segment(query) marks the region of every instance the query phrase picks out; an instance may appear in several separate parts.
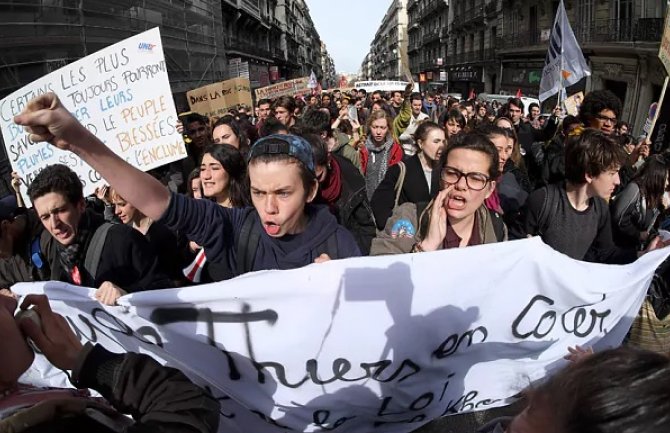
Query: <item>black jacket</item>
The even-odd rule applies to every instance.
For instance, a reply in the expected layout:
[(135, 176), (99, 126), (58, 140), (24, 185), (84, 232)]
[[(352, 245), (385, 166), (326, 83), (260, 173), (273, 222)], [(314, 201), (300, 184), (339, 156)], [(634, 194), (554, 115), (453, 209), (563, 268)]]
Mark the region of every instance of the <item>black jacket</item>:
[[(431, 190), (435, 193), (439, 190), (439, 173), (434, 169), (432, 179), (432, 187), (429, 189), (418, 154), (404, 160), (406, 168), (405, 177), (399, 198), (398, 206), (406, 202), (415, 203), (430, 202), (432, 199)], [(388, 219), (392, 215), (396, 193), (395, 186), (400, 176), (400, 167), (396, 164), (388, 168), (386, 175), (376, 190), (371, 200), (371, 204), (378, 230), (383, 230)]]
[[(539, 142), (543, 143), (552, 139), (556, 133), (558, 128), (558, 119), (554, 117), (550, 117), (547, 121), (543, 129), (539, 129), (533, 128), (531, 124), (526, 122), (521, 121), (515, 128), (517, 133), (519, 143), (523, 153), (531, 184), (537, 184), (541, 176), (542, 171), (541, 162), (536, 159), (533, 147), (534, 143)], [(544, 144), (538, 144), (541, 149)]]
[[(24, 215), (16, 218), (24, 218), (26, 222), (24, 233), (17, 241), (14, 246), (14, 254), (9, 258), (0, 260), (0, 288), (10, 288), (13, 284), (21, 282), (45, 281), (50, 279), (51, 273), (49, 263), (45, 260), (41, 261), (38, 258), (34, 264), (31, 250), (32, 244), (36, 239), (39, 240), (44, 229), (42, 224), (34, 210), (30, 209)], [(39, 246), (37, 251), (41, 251), (41, 246)]]
[(624, 189), (611, 200), (610, 204), (610, 208), (612, 216), (612, 228), (614, 241), (619, 247), (626, 248), (634, 248), (641, 249), (642, 245), (640, 238), (640, 234), (652, 228), (660, 212), (654, 208), (649, 208), (636, 182), (630, 182)]
[[(72, 382), (79, 389), (89, 388), (98, 391), (118, 412), (132, 415), (134, 422), (123, 431), (130, 433), (160, 432), (165, 433), (215, 433), (218, 428), (220, 413), (220, 405), (211, 395), (193, 383), (180, 371), (160, 365), (149, 356), (133, 353), (117, 354), (109, 352), (99, 345), (93, 346), (89, 342), (85, 347), (77, 368), (73, 371)], [(24, 431), (28, 433), (87, 433), (91, 432), (106, 433), (114, 431), (87, 415), (76, 413), (61, 413), (55, 412), (51, 420), (43, 422)], [(30, 410), (40, 410), (35, 406), (25, 410), (24, 417), (30, 418)], [(120, 417), (111, 413), (105, 413), (112, 420)]]
[(336, 236), (339, 259), (360, 256), (360, 250), (352, 234), (342, 226), (338, 225), (336, 219), (325, 206), (308, 205), (304, 208), (310, 218), (305, 231), (296, 235), (287, 235), (280, 238), (274, 238), (266, 234), (259, 216), (254, 208), (225, 208), (210, 201), (193, 199), (172, 193), (169, 205), (161, 219), (167, 227), (178, 231), (204, 248), (209, 262), (224, 262), (232, 269), (238, 269), (237, 247), (243, 225), (249, 213), (254, 220), (254, 229), (260, 231), (260, 239), (254, 258), (251, 271), (274, 269), (294, 269), (311, 264), (319, 255), (317, 249), (332, 235)]
[[(86, 271), (82, 271), (83, 263), (79, 266), (81, 274), (83, 286), (98, 288), (104, 281), (109, 281), (129, 293), (139, 291), (173, 287), (172, 283), (167, 276), (160, 271), (156, 254), (147, 240), (140, 232), (122, 224), (113, 224), (106, 237), (95, 279)], [(53, 241), (44, 251), (44, 255), (51, 268), (51, 280), (73, 283), (68, 272), (61, 266), (57, 242)], [(89, 223), (91, 232), (104, 223), (104, 219), (99, 215), (87, 209), (86, 218), (82, 216), (82, 224)]]
[(338, 223), (348, 229), (354, 237), (363, 255), (369, 255), (372, 240), (376, 235), (375, 225), (371, 207), (366, 195), (365, 180), (358, 169), (347, 159), (339, 155), (332, 154), (335, 163), (340, 167), (341, 185), (341, 193), (335, 204), (330, 206), (331, 211), (335, 214)]

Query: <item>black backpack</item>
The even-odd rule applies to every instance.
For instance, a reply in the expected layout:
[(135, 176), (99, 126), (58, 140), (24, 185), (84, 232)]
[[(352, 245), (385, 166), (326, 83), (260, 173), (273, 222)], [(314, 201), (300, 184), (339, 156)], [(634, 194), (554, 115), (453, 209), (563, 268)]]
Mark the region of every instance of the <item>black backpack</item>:
[[(236, 275), (238, 276), (253, 270), (254, 261), (260, 240), (261, 233), (261, 229), (260, 225), (256, 223), (257, 214), (254, 209), (250, 209), (245, 215), (237, 242), (236, 246), (237, 270)], [(339, 258), (338, 251), (338, 243), (335, 230), (334, 230), (326, 240), (316, 247), (316, 256), (326, 253), (330, 258), (334, 260)]]

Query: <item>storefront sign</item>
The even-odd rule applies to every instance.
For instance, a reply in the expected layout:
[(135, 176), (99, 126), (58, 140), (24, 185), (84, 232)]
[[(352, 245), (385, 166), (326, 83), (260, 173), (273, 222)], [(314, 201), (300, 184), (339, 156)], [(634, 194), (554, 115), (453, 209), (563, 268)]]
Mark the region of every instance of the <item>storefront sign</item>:
[(482, 81), (482, 67), (463, 66), (465, 67), (456, 67), (450, 68), (449, 72), (450, 80), (453, 81), (480, 82)]

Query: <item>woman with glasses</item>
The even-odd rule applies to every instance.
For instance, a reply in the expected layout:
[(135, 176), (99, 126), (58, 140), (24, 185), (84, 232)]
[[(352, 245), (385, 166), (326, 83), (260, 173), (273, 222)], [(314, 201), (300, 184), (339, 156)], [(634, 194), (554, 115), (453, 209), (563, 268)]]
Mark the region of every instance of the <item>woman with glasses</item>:
[(373, 242), (371, 255), (390, 254), (430, 251), (499, 242), (507, 239), (507, 230), (500, 215), (488, 209), (483, 203), (492, 194), (496, 187), (496, 180), (499, 175), (498, 151), (487, 137), (476, 132), (469, 132), (461, 135), (454, 139), (445, 150), (440, 160), (440, 191), (435, 199), (427, 204), (405, 203), (394, 210), (383, 231)]

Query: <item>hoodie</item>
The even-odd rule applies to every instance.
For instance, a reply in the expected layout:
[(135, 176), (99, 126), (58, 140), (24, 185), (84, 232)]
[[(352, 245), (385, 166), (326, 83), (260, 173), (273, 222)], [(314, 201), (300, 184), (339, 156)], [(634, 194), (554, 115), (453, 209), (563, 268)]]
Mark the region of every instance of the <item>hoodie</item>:
[(160, 221), (172, 228), (184, 233), (187, 239), (194, 241), (203, 247), (208, 260), (214, 263), (226, 262), (230, 269), (237, 270), (237, 245), (242, 227), (248, 214), (254, 219), (254, 230), (260, 230), (260, 239), (253, 264), (252, 271), (275, 269), (293, 269), (311, 264), (319, 254), (317, 250), (334, 232), (337, 239), (338, 258), (361, 256), (360, 251), (352, 234), (338, 224), (336, 219), (330, 212), (327, 206), (309, 205), (305, 208), (309, 218), (307, 226), (303, 232), (295, 235), (285, 235), (280, 238), (274, 238), (268, 235), (263, 228), (258, 214), (254, 208), (225, 208), (207, 200), (197, 200), (173, 193), (168, 207)]

